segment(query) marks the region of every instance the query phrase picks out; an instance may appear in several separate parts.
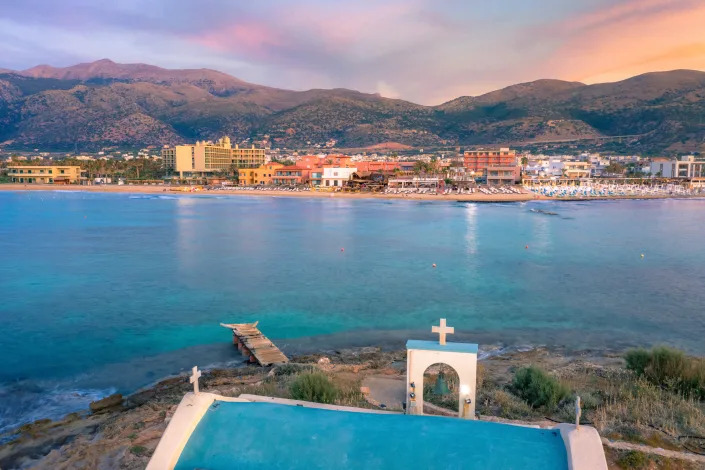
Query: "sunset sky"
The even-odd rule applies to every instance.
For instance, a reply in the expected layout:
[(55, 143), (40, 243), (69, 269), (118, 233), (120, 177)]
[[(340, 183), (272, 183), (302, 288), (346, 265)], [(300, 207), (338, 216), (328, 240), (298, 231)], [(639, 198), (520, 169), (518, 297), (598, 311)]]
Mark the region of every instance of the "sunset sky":
[(476, 95), (515, 83), (542, 78), (554, 78), (587, 82), (613, 81), (649, 71), (683, 68), (705, 70), (705, 0), (405, 0), (265, 0), (250, 2), (222, 0), (3, 0), (0, 9), (0, 67), (21, 70), (41, 63), (62, 66), (105, 58), (120, 62), (143, 62), (170, 68), (213, 68), (250, 82), (290, 89), (345, 87), (434, 105), (461, 95)]

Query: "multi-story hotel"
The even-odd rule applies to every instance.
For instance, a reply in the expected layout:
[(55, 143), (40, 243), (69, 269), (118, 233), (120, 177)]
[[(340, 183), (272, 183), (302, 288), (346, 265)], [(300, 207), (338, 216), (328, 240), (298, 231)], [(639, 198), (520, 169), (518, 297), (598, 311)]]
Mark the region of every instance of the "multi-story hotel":
[(226, 136), (214, 143), (209, 141), (198, 141), (193, 145), (180, 145), (170, 148), (163, 148), (162, 153), (164, 167), (178, 173), (181, 178), (188, 177), (205, 177), (220, 170), (227, 170), (231, 168), (244, 169), (256, 169), (265, 163), (265, 149), (256, 148), (253, 144), (252, 148), (241, 148), (237, 145), (232, 146), (230, 138)]
[(44, 184), (76, 184), (80, 182), (81, 176), (81, 166), (8, 166), (8, 175), (13, 183)]
[(501, 148), (498, 150), (484, 150), (466, 151), (464, 154), (464, 166), (467, 173), (473, 173), (479, 175), (484, 174), (488, 167), (501, 167), (516, 166), (517, 164), (515, 151), (508, 148)]

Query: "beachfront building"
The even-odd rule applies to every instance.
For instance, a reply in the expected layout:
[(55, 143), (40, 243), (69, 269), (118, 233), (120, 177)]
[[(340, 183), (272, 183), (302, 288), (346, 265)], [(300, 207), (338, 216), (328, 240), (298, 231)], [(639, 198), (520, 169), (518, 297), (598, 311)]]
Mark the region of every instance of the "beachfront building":
[(275, 162), (271, 162), (266, 164), (262, 165), (255, 169), (244, 169), (238, 170), (238, 184), (241, 186), (264, 185), (272, 185), (277, 169), (283, 167), (283, 164)]
[(696, 179), (705, 178), (705, 160), (696, 160), (694, 156), (686, 156), (678, 160), (674, 160), (659, 158), (652, 160), (650, 167), (650, 175), (666, 178), (681, 178)]
[(513, 185), (520, 181), (521, 175), (521, 170), (519, 166), (514, 165), (512, 166), (493, 166), (486, 169), (487, 174), (486, 179), (487, 186), (492, 186)]
[(254, 146), (250, 148), (240, 148), (237, 144), (233, 147), (229, 137), (226, 136), (215, 142), (207, 141), (198, 141), (192, 145), (179, 145), (162, 149), (162, 160), (164, 168), (179, 174), (180, 178), (198, 177), (202, 178), (210, 176), (214, 173), (222, 171), (257, 168), (265, 163), (265, 150)]
[(591, 174), (591, 166), (590, 162), (584, 161), (563, 161), (562, 164), (562, 170), (563, 176), (570, 179), (574, 179), (589, 178)]
[(438, 176), (401, 176), (388, 179), (388, 188), (395, 190), (413, 189), (416, 190), (422, 189), (436, 191), (444, 184), (444, 180)]
[(292, 166), (281, 166), (275, 169), (274, 175), (271, 182), (275, 185), (281, 185), (294, 186), (306, 184), (309, 182), (310, 170), (294, 165)]
[[(199, 387), (200, 371), (194, 366), (190, 380), (195, 390), (186, 394), (176, 409), (149, 462), (147, 470), (210, 468), (286, 468), (290, 469), (333, 468), (341, 470), (355, 468), (409, 469), (418, 468), (472, 468), (481, 469), (608, 470), (601, 438), (594, 427), (579, 424), (580, 406), (576, 400), (575, 424), (560, 424), (549, 427), (527, 426), (478, 420), (475, 413), (478, 344), (446, 341), (446, 336), (455, 332), (442, 318), (439, 326), (434, 326), (431, 331), (440, 335), (438, 341), (408, 340), (406, 380), (397, 381), (405, 412), (389, 411), (385, 408), (369, 409), (245, 394), (235, 398), (202, 391)], [(424, 372), (439, 364), (452, 368), (458, 375), (458, 417), (423, 416)]]
[(336, 188), (346, 186), (348, 181), (351, 179), (353, 174), (357, 171), (357, 167), (325, 167), (322, 172), (321, 181), (321, 186), (327, 188)]
[(78, 184), (81, 180), (81, 166), (42, 166), (36, 165), (34, 166), (8, 166), (8, 175), (13, 183), (36, 184)]
[(310, 185), (313, 187), (320, 187), (322, 183), (323, 172), (323, 168), (314, 168), (311, 170)]
[(466, 172), (474, 175), (481, 176), (485, 174), (488, 167), (499, 166), (499, 167), (516, 166), (517, 164), (516, 152), (507, 148), (502, 148), (491, 150), (481, 150), (467, 151), (464, 153), (463, 162)]

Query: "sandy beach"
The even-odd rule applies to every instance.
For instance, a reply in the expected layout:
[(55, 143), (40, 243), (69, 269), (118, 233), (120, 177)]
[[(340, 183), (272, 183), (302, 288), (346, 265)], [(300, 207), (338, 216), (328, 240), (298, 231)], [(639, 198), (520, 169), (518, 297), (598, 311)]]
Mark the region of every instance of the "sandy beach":
[(537, 200), (572, 201), (628, 199), (704, 198), (702, 195), (691, 196), (679, 195), (661, 195), (613, 196), (586, 198), (573, 197), (553, 198), (531, 193), (519, 194), (485, 194), (481, 193), (444, 195), (440, 194), (405, 194), (371, 193), (332, 192), (322, 191), (304, 191), (298, 192), (274, 190), (244, 190), (240, 189), (194, 190), (186, 186), (119, 185), (75, 185), (63, 186), (47, 184), (1, 184), (0, 191), (73, 191), (118, 193), (171, 194), (211, 194), (241, 196), (302, 197), (327, 198), (420, 200), (435, 201), (500, 202), (523, 202)]
[(298, 192), (274, 190), (245, 190), (239, 189), (193, 190), (186, 186), (119, 185), (74, 185), (62, 186), (47, 184), (1, 184), (0, 191), (74, 191), (119, 193), (172, 194), (211, 194), (241, 196), (309, 197), (323, 198), (380, 199), (433, 200), (444, 201), (499, 202), (518, 202), (542, 199), (547, 199), (541, 196), (532, 194), (462, 194), (450, 195), (416, 194), (357, 193), (317, 191), (304, 191)]

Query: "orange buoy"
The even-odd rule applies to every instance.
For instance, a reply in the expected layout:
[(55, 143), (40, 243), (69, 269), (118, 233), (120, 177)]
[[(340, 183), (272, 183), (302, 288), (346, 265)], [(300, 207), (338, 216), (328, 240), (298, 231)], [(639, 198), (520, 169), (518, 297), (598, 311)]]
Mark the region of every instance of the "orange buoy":
[(527, 245), (525, 245), (525, 249), (528, 249), (530, 247)]

